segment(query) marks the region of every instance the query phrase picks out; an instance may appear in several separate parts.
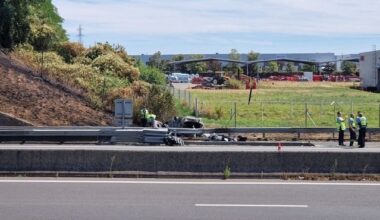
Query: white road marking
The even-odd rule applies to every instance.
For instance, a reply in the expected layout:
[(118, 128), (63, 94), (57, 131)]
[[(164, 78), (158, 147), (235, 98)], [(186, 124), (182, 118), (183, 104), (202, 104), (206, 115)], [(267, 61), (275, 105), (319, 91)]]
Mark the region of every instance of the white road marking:
[(325, 186), (380, 186), (380, 183), (375, 183), (351, 182), (284, 182), (238, 182), (230, 181), (232, 182), (218, 181), (161, 181), (139, 180), (78, 180), (56, 179), (0, 179), (0, 183), (40, 183), (84, 183), (91, 184), (89, 183), (100, 184), (156, 184), (179, 185), (309, 185), (316, 186), (314, 185)]
[(196, 207), (261, 207), (278, 208), (308, 208), (308, 205), (290, 205), (270, 204), (195, 204)]

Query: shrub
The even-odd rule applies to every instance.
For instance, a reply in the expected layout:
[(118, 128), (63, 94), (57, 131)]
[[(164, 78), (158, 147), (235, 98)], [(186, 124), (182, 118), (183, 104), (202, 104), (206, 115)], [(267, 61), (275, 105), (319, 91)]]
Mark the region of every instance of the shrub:
[(64, 42), (57, 46), (57, 50), (56, 48), (58, 54), (63, 57), (66, 63), (73, 63), (75, 58), (79, 56), (84, 53), (86, 49), (84, 47), (82, 44), (73, 42)]
[(152, 84), (163, 85), (167, 84), (166, 83), (166, 77), (164, 73), (160, 70), (158, 68), (147, 66), (143, 64), (140, 64), (138, 68), (139, 68), (140, 74), (140, 80), (142, 80)]
[(231, 79), (226, 82), (226, 87), (230, 89), (243, 89), (244, 87), (243, 83), (239, 80), (231, 78)]
[(109, 53), (109, 54), (99, 56), (92, 62), (92, 66), (97, 68), (104, 74), (114, 75), (115, 76), (128, 79), (131, 83), (132, 82), (138, 79), (139, 75), (139, 70), (135, 67), (126, 63), (120, 57), (113, 53)]

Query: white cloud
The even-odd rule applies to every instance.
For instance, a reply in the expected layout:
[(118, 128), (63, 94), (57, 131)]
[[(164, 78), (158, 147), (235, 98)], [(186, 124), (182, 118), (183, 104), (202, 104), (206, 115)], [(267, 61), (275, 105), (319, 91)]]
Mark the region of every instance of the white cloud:
[(78, 25), (82, 24), (87, 34), (104, 33), (126, 35), (161, 35), (207, 33), (238, 33), (263, 32), (287, 34), (318, 35), (355, 35), (380, 34), (380, 29), (376, 27), (380, 24), (380, 18), (377, 11), (380, 7), (380, 1), (374, 0), (262, 0), (194, 0), (188, 1), (166, 0), (131, 0), (127, 1), (113, 0), (79, 0), (75, 1), (61, 0), (53, 0), (63, 18), (67, 21), (67, 28), (70, 33), (75, 33)]

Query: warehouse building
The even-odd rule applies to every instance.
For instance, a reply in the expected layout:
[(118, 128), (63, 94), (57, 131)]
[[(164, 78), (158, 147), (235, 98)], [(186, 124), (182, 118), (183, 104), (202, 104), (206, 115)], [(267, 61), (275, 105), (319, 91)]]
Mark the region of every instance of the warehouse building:
[(377, 51), (373, 51), (361, 53), (360, 56), (359, 63), (360, 73), (360, 77), (362, 81), (362, 87), (365, 89), (373, 91), (380, 91), (380, 52), (378, 49)]

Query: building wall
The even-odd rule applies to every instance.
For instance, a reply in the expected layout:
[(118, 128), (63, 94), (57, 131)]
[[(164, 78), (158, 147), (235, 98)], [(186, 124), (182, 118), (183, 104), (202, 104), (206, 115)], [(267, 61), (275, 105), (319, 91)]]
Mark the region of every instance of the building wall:
[[(380, 51), (372, 51), (370, 52), (361, 53), (360, 56), (360, 60), (359, 64), (360, 72), (360, 77), (362, 80), (362, 86), (365, 88), (374, 87), (378, 87), (378, 70), (380, 63)], [(375, 59), (375, 55), (376, 57), (376, 62)]]

